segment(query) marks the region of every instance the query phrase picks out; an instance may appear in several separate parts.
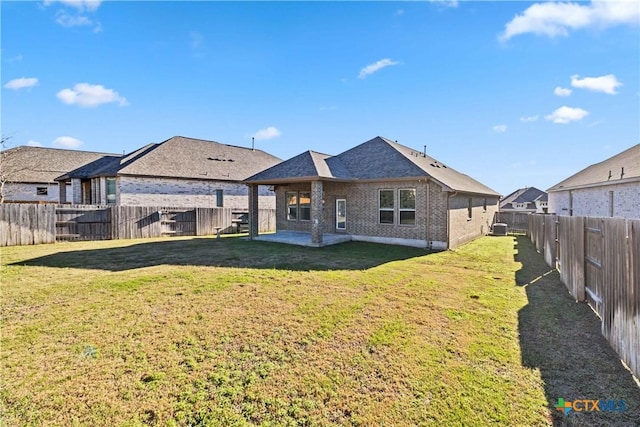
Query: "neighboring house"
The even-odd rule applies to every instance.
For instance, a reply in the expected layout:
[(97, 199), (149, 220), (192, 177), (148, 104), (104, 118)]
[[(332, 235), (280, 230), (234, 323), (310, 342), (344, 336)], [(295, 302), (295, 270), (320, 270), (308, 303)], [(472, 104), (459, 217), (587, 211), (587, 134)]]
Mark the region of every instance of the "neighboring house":
[(335, 156), (309, 151), (256, 174), (245, 181), (250, 187), (250, 237), (258, 238), (257, 226), (258, 185), (273, 185), (276, 193), (276, 231), (297, 231), (310, 233), (312, 246), (322, 246), (324, 234), (341, 234), (353, 240), (398, 244), (437, 249), (454, 248), (470, 240), (488, 233), (495, 213), (498, 209), (499, 194), (475, 180), (418, 151), (381, 137), (377, 137)]
[(640, 218), (640, 143), (610, 158), (586, 168), (548, 189), (549, 197), (549, 211), (558, 215), (610, 217)]
[(59, 186), (55, 179), (62, 174), (86, 164), (107, 156), (118, 156), (110, 154), (84, 151), (25, 146), (21, 146), (0, 152), (0, 183), (5, 202), (57, 203), (61, 199), (66, 199), (70, 192), (70, 186), (66, 185)]
[[(105, 204), (180, 207), (228, 207), (232, 209), (246, 211), (248, 207), (248, 189), (241, 181), (259, 171), (279, 163), (279, 159), (263, 151), (203, 140), (176, 136), (158, 144), (149, 144), (125, 156), (106, 156), (56, 178), (63, 185), (71, 184), (72, 190), (71, 202), (79, 204)], [(275, 208), (275, 196), (266, 186), (259, 189), (262, 197), (260, 208)]]
[(515, 212), (538, 213), (547, 213), (548, 209), (547, 202), (547, 193), (534, 187), (526, 187), (517, 190), (501, 199), (499, 210), (502, 212)]

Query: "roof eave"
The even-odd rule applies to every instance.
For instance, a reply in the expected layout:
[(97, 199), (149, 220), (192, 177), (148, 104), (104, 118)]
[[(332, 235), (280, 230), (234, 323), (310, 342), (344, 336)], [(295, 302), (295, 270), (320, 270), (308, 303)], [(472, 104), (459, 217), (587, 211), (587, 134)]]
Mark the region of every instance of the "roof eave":
[(640, 176), (614, 180), (595, 183), (590, 183), (581, 185), (573, 186), (563, 186), (559, 187), (555, 186), (548, 189), (547, 192), (556, 192), (572, 190), (606, 186), (640, 182)]

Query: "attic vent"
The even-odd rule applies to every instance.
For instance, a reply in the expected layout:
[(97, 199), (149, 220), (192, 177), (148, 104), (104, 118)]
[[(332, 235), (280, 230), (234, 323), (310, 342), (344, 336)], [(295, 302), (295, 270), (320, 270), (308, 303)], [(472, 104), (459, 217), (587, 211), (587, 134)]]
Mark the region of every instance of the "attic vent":
[(431, 163), (430, 166), (438, 168), (441, 168), (439, 167), (441, 166), (436, 163)]

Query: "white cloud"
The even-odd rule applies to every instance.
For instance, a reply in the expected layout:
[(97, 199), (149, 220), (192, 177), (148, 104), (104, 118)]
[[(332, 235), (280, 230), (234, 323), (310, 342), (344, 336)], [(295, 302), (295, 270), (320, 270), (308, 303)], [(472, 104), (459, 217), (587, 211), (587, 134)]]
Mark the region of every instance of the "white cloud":
[(272, 139), (280, 136), (281, 134), (280, 129), (279, 131), (276, 127), (270, 126), (269, 127), (262, 129), (256, 132), (253, 136), (257, 141)]
[(528, 8), (521, 14), (516, 16), (506, 24), (504, 32), (500, 36), (501, 41), (505, 41), (517, 35), (529, 33), (551, 37), (562, 36), (567, 36), (570, 30), (574, 30), (586, 28), (604, 28), (622, 24), (637, 25), (640, 20), (640, 9), (636, 0), (606, 1), (598, 0), (585, 5), (577, 3), (561, 3), (551, 2), (534, 4)]
[(23, 58), (23, 55), (21, 54), (19, 54), (14, 57), (9, 58), (8, 57), (7, 62), (11, 63), (18, 62), (22, 62)]
[(454, 8), (458, 6), (458, 1), (456, 0), (429, 0), (430, 2), (441, 6)]
[(84, 107), (93, 107), (107, 103), (119, 103), (120, 106), (124, 106), (128, 105), (126, 98), (122, 97), (115, 91), (111, 89), (107, 89), (101, 85), (93, 85), (86, 83), (80, 83), (75, 85), (72, 89), (67, 88), (62, 90), (57, 93), (57, 97), (63, 102), (71, 105), (75, 104)]
[(554, 94), (557, 96), (566, 97), (572, 94), (572, 90), (568, 88), (556, 87), (554, 90)]
[(534, 122), (538, 120), (539, 118), (539, 116), (537, 115), (533, 115), (535, 116), (520, 117), (520, 121), (523, 122)]
[(575, 108), (564, 106), (555, 110), (552, 114), (545, 116), (545, 119), (553, 122), (557, 124), (566, 124), (573, 121), (578, 121), (582, 119), (587, 116), (589, 112), (583, 109), (579, 108)]
[(37, 147), (42, 147), (42, 144), (39, 142), (33, 140), (29, 140), (26, 145), (28, 146)]
[(501, 133), (502, 133), (506, 132), (507, 128), (507, 125), (501, 124), (503, 125), (497, 125), (492, 128), (494, 132)]
[(386, 67), (396, 65), (400, 63), (392, 60), (388, 58), (386, 58), (373, 63), (368, 65), (360, 70), (358, 77), (359, 79), (363, 79), (372, 74)]
[(571, 76), (571, 86), (578, 88), (581, 88), (596, 92), (602, 92), (608, 94), (617, 94), (616, 88), (623, 85), (613, 74), (597, 77), (587, 77), (580, 79), (578, 75)]
[(93, 32), (97, 33), (102, 31), (102, 26), (100, 22), (94, 21), (86, 16), (82, 15), (76, 15), (70, 14), (63, 10), (59, 10), (56, 14), (56, 22), (60, 25), (66, 28), (79, 27), (93, 27)]
[(8, 89), (18, 90), (24, 88), (29, 88), (38, 85), (38, 78), (28, 78), (22, 77), (20, 78), (14, 79), (6, 83), (4, 87)]
[[(82, 12), (84, 11), (88, 11), (92, 12), (97, 10), (101, 4), (103, 0), (57, 0), (57, 2), (77, 9)], [(44, 5), (48, 6), (56, 2), (56, 0), (45, 0)]]
[(63, 136), (56, 138), (53, 142), (53, 146), (60, 148), (77, 148), (83, 144), (83, 141), (80, 140), (69, 136)]

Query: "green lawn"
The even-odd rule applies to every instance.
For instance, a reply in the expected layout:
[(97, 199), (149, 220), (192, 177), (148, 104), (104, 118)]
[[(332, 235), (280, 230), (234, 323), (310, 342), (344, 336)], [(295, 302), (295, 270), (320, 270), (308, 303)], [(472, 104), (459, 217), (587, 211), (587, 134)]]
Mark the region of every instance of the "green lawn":
[[(572, 380), (567, 355), (573, 343), (559, 342), (565, 349), (554, 348), (554, 339), (571, 338), (571, 319), (594, 323), (592, 312), (571, 301), (552, 274), (539, 278), (547, 268), (526, 240), (512, 237), (483, 238), (454, 251), (430, 254), (420, 249), (359, 243), (351, 243), (317, 249), (249, 241), (231, 237), (104, 241), (2, 248), (1, 425), (163, 425), (263, 425), (267, 426), (342, 425), (484, 425), (535, 426), (562, 422), (562, 416), (552, 408), (557, 398), (617, 398), (626, 400), (629, 410), (622, 414), (578, 414), (581, 425), (626, 424), (640, 418), (638, 388), (613, 355), (589, 354), (612, 377), (592, 377), (596, 372)], [(570, 316), (555, 327), (550, 316)], [(560, 297), (544, 298), (546, 291)]]

